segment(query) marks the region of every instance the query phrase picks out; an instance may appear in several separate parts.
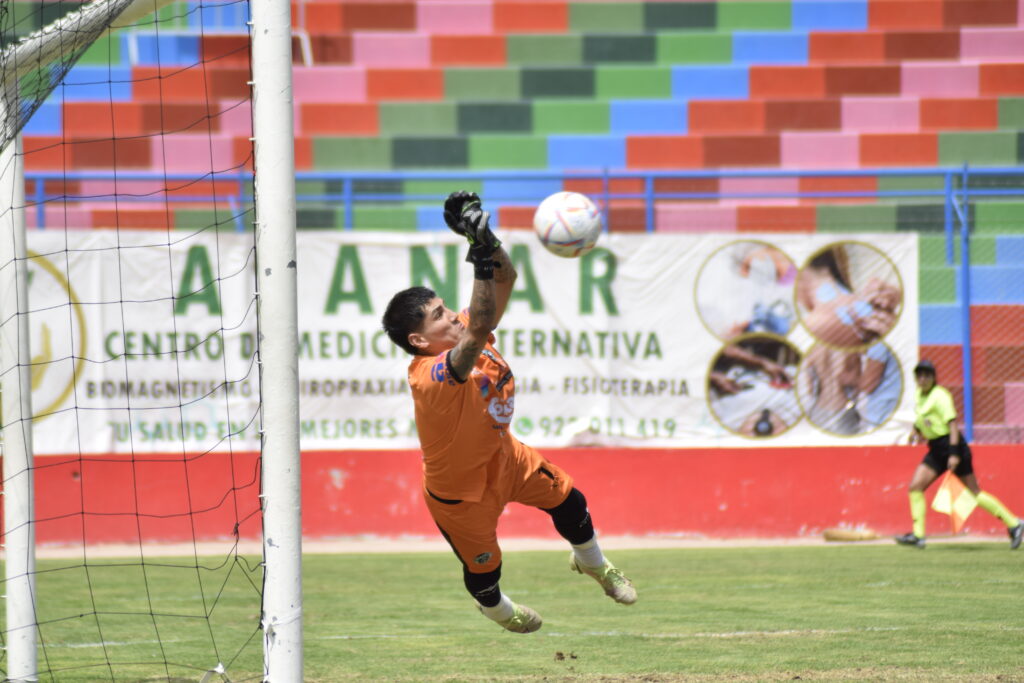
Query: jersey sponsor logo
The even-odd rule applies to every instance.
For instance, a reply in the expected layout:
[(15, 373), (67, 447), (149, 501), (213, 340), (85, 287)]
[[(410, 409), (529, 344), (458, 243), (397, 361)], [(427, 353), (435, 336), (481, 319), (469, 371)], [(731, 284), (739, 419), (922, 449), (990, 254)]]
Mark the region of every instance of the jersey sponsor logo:
[(439, 382), (443, 382), (445, 378), (445, 371), (444, 362), (440, 362), (432, 366), (431, 371), (431, 377), (433, 381)]
[(512, 419), (514, 411), (514, 397), (510, 397), (504, 402), (497, 397), (493, 397), (488, 405), (488, 412), (497, 423), (504, 424), (509, 424)]
[(492, 553), (488, 552), (485, 552), (478, 555), (474, 558), (474, 562), (481, 565), (486, 564), (492, 557)]

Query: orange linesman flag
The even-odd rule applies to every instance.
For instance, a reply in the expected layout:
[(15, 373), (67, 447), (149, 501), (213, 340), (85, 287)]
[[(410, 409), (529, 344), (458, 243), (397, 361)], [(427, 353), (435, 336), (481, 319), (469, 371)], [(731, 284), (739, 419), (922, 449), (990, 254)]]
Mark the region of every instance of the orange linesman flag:
[(976, 499), (973, 493), (965, 486), (961, 480), (950, 471), (947, 471), (944, 476), (936, 493), (931, 506), (933, 510), (950, 515), (953, 534), (959, 533), (964, 524), (977, 505)]

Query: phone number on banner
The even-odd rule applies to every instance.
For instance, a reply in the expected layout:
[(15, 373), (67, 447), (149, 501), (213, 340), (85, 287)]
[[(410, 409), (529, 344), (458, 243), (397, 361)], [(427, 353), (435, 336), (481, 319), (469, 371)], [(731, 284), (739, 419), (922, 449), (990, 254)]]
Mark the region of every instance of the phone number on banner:
[(612, 417), (544, 416), (539, 418), (522, 416), (514, 420), (513, 429), (517, 436), (526, 437), (533, 436), (556, 437), (587, 432), (598, 435), (645, 438), (656, 437), (671, 437), (675, 435), (678, 426), (677, 421), (671, 418), (634, 418)]

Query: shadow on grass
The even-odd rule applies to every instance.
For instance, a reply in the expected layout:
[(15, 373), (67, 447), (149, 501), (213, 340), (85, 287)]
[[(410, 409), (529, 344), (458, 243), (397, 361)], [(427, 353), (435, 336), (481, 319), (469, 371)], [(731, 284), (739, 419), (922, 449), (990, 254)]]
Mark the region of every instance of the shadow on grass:
[(975, 544), (955, 543), (943, 544), (939, 543), (928, 546), (926, 550), (930, 552), (963, 553), (1001, 551), (1006, 551), (1006, 547), (992, 543), (979, 543)]

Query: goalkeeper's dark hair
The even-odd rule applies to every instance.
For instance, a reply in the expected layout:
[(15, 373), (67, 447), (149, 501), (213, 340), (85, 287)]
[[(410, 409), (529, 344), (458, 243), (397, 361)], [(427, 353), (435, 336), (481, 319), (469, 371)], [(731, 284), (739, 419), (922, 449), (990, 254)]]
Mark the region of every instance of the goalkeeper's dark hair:
[(417, 286), (401, 291), (394, 295), (388, 305), (382, 319), (383, 328), (394, 343), (412, 355), (420, 355), (421, 351), (409, 343), (408, 336), (421, 327), (426, 314), (425, 307), (431, 300), (437, 296), (434, 291), (426, 287)]

